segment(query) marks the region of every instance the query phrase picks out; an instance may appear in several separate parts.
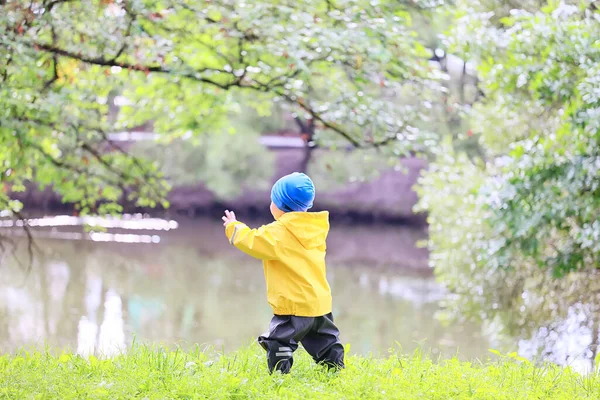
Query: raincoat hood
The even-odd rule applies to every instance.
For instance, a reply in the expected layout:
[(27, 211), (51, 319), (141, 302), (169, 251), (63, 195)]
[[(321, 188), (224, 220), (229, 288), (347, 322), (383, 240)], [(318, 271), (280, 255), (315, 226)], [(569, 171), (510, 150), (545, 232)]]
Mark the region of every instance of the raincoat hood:
[(329, 220), (329, 213), (325, 211), (312, 213), (306, 212), (292, 212), (283, 214), (278, 221), (282, 223), (285, 227), (300, 243), (304, 248), (308, 250), (322, 247), (325, 248), (326, 242), (330, 227)]

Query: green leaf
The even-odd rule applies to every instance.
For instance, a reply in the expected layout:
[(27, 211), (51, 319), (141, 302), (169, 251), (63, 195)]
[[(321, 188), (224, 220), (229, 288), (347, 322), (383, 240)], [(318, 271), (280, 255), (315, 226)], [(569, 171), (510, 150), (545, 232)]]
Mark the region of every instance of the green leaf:
[(518, 159), (522, 157), (525, 153), (524, 147), (521, 145), (517, 145), (519, 146), (516, 146), (510, 154), (510, 155), (516, 159)]

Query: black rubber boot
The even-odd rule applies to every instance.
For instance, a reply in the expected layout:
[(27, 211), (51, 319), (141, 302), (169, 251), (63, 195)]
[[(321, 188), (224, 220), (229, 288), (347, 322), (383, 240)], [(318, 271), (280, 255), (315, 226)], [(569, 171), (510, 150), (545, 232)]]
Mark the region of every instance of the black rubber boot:
[(258, 342), (267, 352), (268, 366), (271, 373), (275, 370), (288, 374), (293, 364), (293, 353), (298, 347), (300, 342), (317, 363), (324, 364), (331, 368), (344, 368), (344, 349), (339, 339), (339, 331), (333, 322), (333, 317), (331, 313), (320, 317), (304, 317), (275, 315), (271, 321), (269, 332), (262, 335), (258, 338)]

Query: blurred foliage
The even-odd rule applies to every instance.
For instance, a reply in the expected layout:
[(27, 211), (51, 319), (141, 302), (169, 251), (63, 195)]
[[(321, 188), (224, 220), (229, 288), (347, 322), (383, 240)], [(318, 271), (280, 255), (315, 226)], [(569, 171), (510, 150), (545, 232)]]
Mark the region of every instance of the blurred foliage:
[(367, 149), (360, 151), (354, 151), (350, 149), (330, 149), (316, 152), (309, 169), (310, 175), (314, 182), (317, 188), (322, 188), (322, 192), (329, 192), (346, 187), (348, 183), (363, 182), (373, 179), (379, 176), (382, 171), (397, 166), (399, 169), (399, 160), (381, 157), (381, 154), (375, 149)]
[(240, 195), (245, 188), (244, 182), (253, 189), (266, 189), (270, 184), (274, 168), (274, 154), (265, 150), (264, 146), (259, 141), (260, 131), (266, 120), (254, 118), (251, 109), (245, 117), (239, 116), (235, 118), (230, 129), (185, 139), (178, 139), (162, 145), (149, 141), (137, 143), (132, 153), (158, 162), (169, 183), (175, 186), (191, 186), (201, 182), (218, 197), (222, 199), (229, 199)]
[(477, 63), (485, 97), (468, 110), (469, 121), (483, 151), (482, 156), (471, 160), (447, 144), (439, 150), (439, 156), (420, 182), (420, 209), (429, 211), (431, 263), (440, 278), (455, 295), (448, 300), (448, 313), (497, 322), (509, 333), (529, 338), (541, 326), (557, 327), (576, 306), (585, 316), (580, 323), (590, 327), (593, 349), (597, 343), (600, 318), (600, 288), (597, 283), (600, 230), (598, 219), (600, 200), (599, 155), (600, 123), (600, 11), (591, 1), (537, 1), (517, 2), (483, 1), (456, 1), (456, 21), (445, 43), (458, 54)]
[[(273, 108), (317, 121), (321, 138), (328, 146), (349, 144), (357, 148), (377, 147), (387, 156), (425, 150), (428, 135), (416, 125), (423, 117), (422, 101), (438, 93), (440, 73), (427, 67), (428, 52), (411, 28), (411, 15), (440, 5), (437, 1), (382, 1), (350, 0), (296, 1), (276, 0), (247, 3), (235, 1), (133, 0), (36, 1), (12, 0), (0, 2), (0, 131), (3, 192), (0, 196), (2, 208), (18, 209), (21, 205), (11, 202), (9, 192), (23, 190), (26, 182), (52, 187), (68, 202), (77, 203), (82, 212), (120, 212), (119, 200), (125, 195), (139, 206), (155, 206), (164, 199), (168, 188), (157, 161), (129, 155), (108, 140), (108, 133), (152, 123), (155, 130), (166, 137), (164, 142), (236, 129), (233, 117), (249, 105), (262, 117), (270, 117)], [(118, 92), (128, 100), (116, 119), (108, 117), (109, 99)], [(239, 128), (236, 146), (256, 139)], [(202, 139), (213, 147), (223, 138)], [(232, 176), (247, 177), (234, 171)], [(210, 170), (200, 174), (209, 178)], [(228, 163), (213, 163), (217, 168)]]

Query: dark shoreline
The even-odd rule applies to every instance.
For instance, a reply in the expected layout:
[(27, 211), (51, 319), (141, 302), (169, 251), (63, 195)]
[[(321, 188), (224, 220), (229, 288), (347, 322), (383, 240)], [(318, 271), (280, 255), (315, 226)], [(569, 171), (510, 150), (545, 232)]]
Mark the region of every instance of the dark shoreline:
[[(413, 209), (419, 198), (413, 189), (423, 169), (427, 167), (427, 161), (414, 157), (401, 159), (402, 171), (388, 170), (380, 171), (378, 176), (368, 181), (349, 183), (319, 190), (316, 198), (314, 211), (329, 210), (332, 221), (347, 224), (388, 224), (408, 226), (426, 226), (426, 214), (414, 214)], [(219, 198), (202, 184), (174, 186), (168, 196), (170, 206), (169, 210), (142, 208), (136, 207), (132, 204), (124, 204), (124, 213), (146, 213), (157, 216), (166, 215), (174, 216), (179, 215), (190, 218), (201, 217), (220, 217), (224, 209), (232, 209), (249, 219), (270, 219), (269, 207), (270, 190), (247, 188), (236, 198), (225, 201)], [(30, 210), (73, 215), (76, 211), (72, 205), (63, 203), (58, 195), (50, 187), (40, 190), (36, 185), (28, 184), (24, 193), (11, 193), (12, 198), (22, 201), (26, 212)], [(272, 182), (279, 177), (300, 170), (304, 154), (303, 148), (277, 148), (269, 150), (276, 156)], [(325, 151), (314, 151), (313, 158), (328, 157)]]
[[(237, 206), (232, 203), (216, 202), (206, 207), (196, 207), (178, 208), (173, 206), (169, 209), (157, 208), (124, 207), (124, 213), (129, 214), (140, 213), (159, 218), (175, 218), (179, 216), (192, 219), (209, 218), (220, 219), (226, 209), (234, 210), (240, 216), (253, 223), (262, 223), (268, 221), (272, 218), (267, 206), (260, 208), (256, 206)], [(409, 216), (399, 215), (391, 215), (384, 213), (373, 213), (350, 210), (328, 209), (316, 206), (312, 211), (329, 211), (331, 222), (343, 225), (388, 225), (418, 227), (427, 227), (427, 214), (414, 214)], [(58, 214), (77, 215), (77, 211), (72, 204), (66, 204), (61, 202), (57, 195), (53, 193), (43, 195), (43, 201), (29, 201), (20, 196), (15, 196), (16, 199), (22, 200), (24, 204), (23, 215)]]

